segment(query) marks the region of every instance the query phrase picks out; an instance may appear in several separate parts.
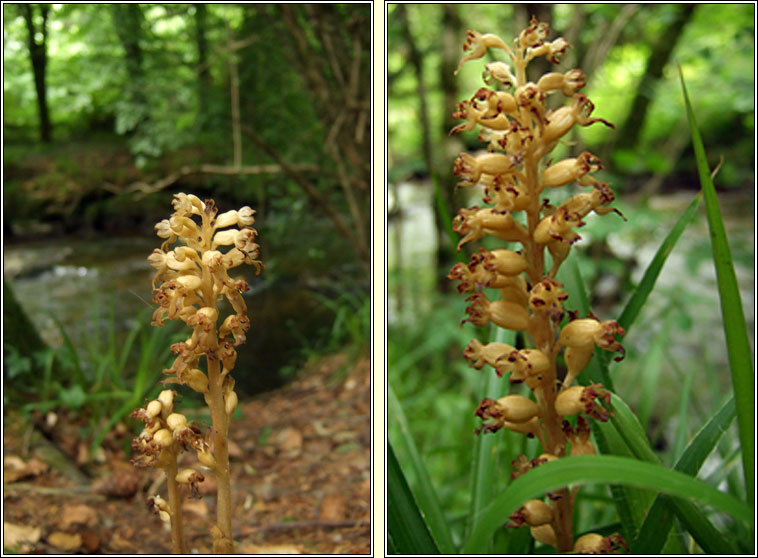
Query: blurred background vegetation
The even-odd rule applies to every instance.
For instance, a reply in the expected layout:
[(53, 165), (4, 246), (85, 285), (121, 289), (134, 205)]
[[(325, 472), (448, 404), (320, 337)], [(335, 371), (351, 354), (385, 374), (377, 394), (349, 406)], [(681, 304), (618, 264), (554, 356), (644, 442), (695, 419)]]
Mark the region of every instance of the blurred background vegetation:
[[(388, 5), (388, 101), (389, 177), (388, 364), (389, 384), (403, 405), (411, 430), (447, 516), (459, 536), (464, 529), (476, 419), (484, 372), (468, 368), (461, 352), (472, 337), (485, 335), (470, 324), (460, 328), (466, 302), (445, 276), (456, 261), (468, 261), (466, 254), (457, 254), (445, 216), (482, 201), (464, 191), (454, 192), (453, 160), (462, 151), (483, 150), (476, 131), (449, 137), (455, 105), (482, 87), (483, 61), (470, 62), (455, 76), (466, 29), (498, 34), (507, 42), (525, 27), (531, 14), (551, 24), (550, 38), (564, 36), (572, 45), (558, 69), (582, 68), (589, 78), (583, 91), (597, 106), (593, 115), (612, 121), (617, 129), (594, 125), (575, 132), (570, 144), (561, 145), (552, 153), (556, 161), (588, 150), (600, 156), (605, 167), (597, 177), (610, 183), (626, 222), (616, 215), (590, 216), (572, 253), (585, 280), (595, 315), (614, 320), (668, 232), (699, 189), (676, 64), (681, 65), (712, 168), (722, 163), (716, 179), (751, 335), (754, 327), (754, 157), (754, 5), (597, 4), (425, 5)], [(628, 358), (611, 368), (617, 392), (632, 405), (665, 463), (670, 464), (694, 430), (718, 407), (731, 388), (706, 217), (701, 209), (670, 256), (632, 335), (623, 339)], [(735, 436), (723, 442), (705, 474), (737, 485)], [(579, 531), (598, 521), (597, 504), (610, 498), (601, 486), (580, 513)], [(389, 441), (399, 435), (398, 425), (389, 417)], [(493, 487), (493, 494), (503, 488), (511, 470), (502, 461), (503, 486)], [(500, 445), (521, 444), (522, 437), (511, 436)], [(394, 444), (401, 465), (409, 462)], [(403, 467), (413, 487), (412, 467)]]
[(221, 212), (248, 204), (257, 210), (256, 225), (266, 270), (259, 278), (247, 272), (252, 330), (238, 360), (237, 386), (248, 395), (280, 385), (308, 357), (345, 348), (366, 355), (369, 345), (369, 292), (371, 77), (371, 5), (179, 4), (131, 4), (4, 4), (3, 212), (5, 312), (5, 403), (43, 411), (61, 405), (90, 417), (96, 431), (117, 404), (141, 403), (167, 361), (169, 337), (183, 334), (150, 327), (151, 271), (145, 259), (159, 243), (152, 226), (170, 214), (172, 194), (184, 191), (215, 200)]

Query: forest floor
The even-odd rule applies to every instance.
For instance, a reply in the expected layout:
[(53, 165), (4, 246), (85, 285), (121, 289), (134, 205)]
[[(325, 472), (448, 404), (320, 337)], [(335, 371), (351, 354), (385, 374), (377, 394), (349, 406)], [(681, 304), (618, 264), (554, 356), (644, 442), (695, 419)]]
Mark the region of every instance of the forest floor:
[[(238, 554), (369, 554), (371, 550), (371, 417), (370, 361), (366, 356), (352, 363), (344, 353), (323, 358), (301, 371), (293, 382), (277, 390), (241, 402), (242, 418), (233, 421), (230, 434), (234, 536)], [(75, 419), (60, 414), (34, 425), (13, 415), (6, 406), (4, 429), (4, 552), (44, 554), (73, 553), (98, 554), (170, 554), (170, 534), (144, 504), (148, 494), (166, 494), (162, 471), (132, 467), (118, 440), (106, 440), (100, 465), (83, 466), (88, 456)], [(184, 514), (188, 552), (201, 554), (212, 553), (209, 529), (215, 518), (215, 483), (207, 474), (199, 499), (185, 499)], [(131, 437), (123, 428), (111, 436)]]

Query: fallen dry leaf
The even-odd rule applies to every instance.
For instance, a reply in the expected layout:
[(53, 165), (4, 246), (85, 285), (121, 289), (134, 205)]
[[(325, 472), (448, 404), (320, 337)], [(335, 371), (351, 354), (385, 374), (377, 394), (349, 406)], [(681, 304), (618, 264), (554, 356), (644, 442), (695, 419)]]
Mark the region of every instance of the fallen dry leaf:
[(27, 543), (33, 544), (39, 541), (41, 534), (41, 529), (38, 527), (25, 526), (4, 522), (3, 531), (3, 548), (10, 550), (17, 546)]
[(196, 515), (202, 518), (208, 517), (209, 511), (208, 506), (206, 502), (202, 500), (191, 500), (187, 499), (182, 505), (182, 510)]
[(15, 482), (21, 479), (32, 476), (37, 476), (45, 472), (49, 469), (49, 465), (37, 458), (33, 458), (26, 462), (18, 456), (14, 455), (9, 455), (4, 458), (3, 464), (4, 470), (4, 483), (10, 483)]
[(72, 534), (56, 531), (47, 537), (48, 543), (57, 548), (66, 551), (73, 551), (79, 549), (82, 545), (82, 536), (79, 534)]
[(291, 427), (287, 427), (280, 431), (276, 437), (276, 441), (279, 451), (285, 454), (289, 457), (295, 457), (301, 452), (303, 441), (302, 433), (298, 429)]
[(138, 472), (134, 470), (118, 470), (109, 476), (100, 479), (93, 483), (92, 490), (96, 493), (112, 497), (123, 498), (129, 498), (135, 495), (139, 491), (141, 479)]
[(83, 545), (86, 550), (90, 553), (95, 553), (99, 549), (100, 545), (100, 537), (95, 533), (88, 529), (84, 529), (81, 533)]
[(346, 516), (346, 504), (344, 498), (338, 494), (329, 494), (323, 500), (320, 511), (320, 519), (329, 521), (330, 520), (343, 520)]
[(238, 444), (233, 441), (234, 440), (229, 439), (227, 444), (228, 446), (228, 453), (230, 457), (239, 458), (244, 457), (245, 454)]
[(242, 544), (240, 549), (243, 554), (279, 555), (280, 554), (302, 554), (303, 552), (299, 546), (290, 544), (272, 545), (258, 545), (250, 543), (246, 544)]
[(94, 526), (97, 522), (98, 518), (96, 510), (89, 506), (82, 504), (77, 505), (65, 505), (61, 514), (61, 519), (58, 525), (62, 530), (66, 530), (70, 527), (76, 525)]

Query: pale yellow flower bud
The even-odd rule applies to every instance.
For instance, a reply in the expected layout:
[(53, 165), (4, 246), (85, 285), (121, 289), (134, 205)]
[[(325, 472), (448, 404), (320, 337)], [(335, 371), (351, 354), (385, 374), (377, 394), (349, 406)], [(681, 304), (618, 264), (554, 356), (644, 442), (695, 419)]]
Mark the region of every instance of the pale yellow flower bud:
[(238, 222), (238, 212), (235, 210), (231, 210), (217, 216), (215, 223), (215, 228), (220, 229), (231, 226), (236, 226)]
[(503, 301), (496, 301), (491, 303), (490, 308), (490, 318), (492, 322), (506, 329), (510, 329), (515, 331), (527, 329), (529, 315), (526, 309), (522, 306), (515, 303)]
[(250, 226), (254, 224), (255, 220), (254, 216), (256, 211), (247, 206), (243, 206), (238, 212), (238, 216), (239, 224), (243, 226)]
[(578, 347), (593, 343), (595, 337), (600, 330), (600, 324), (597, 320), (591, 319), (576, 319), (567, 324), (561, 331), (559, 338), (558, 343), (569, 347)]
[(187, 372), (187, 376), (185, 382), (188, 385), (195, 391), (201, 393), (208, 393), (208, 378), (200, 369), (192, 369)]
[(171, 237), (173, 233), (172, 232), (169, 220), (168, 219), (164, 219), (157, 223), (154, 227), (157, 233), (158, 237), (167, 239)]
[(224, 395), (225, 411), (227, 416), (231, 416), (234, 412), (237, 406), (238, 402), (238, 397), (236, 392), (232, 391)]
[(603, 550), (604, 544), (604, 538), (602, 535), (595, 533), (589, 533), (578, 538), (575, 542), (573, 552), (580, 554), (598, 554)]
[(193, 482), (197, 482), (199, 474), (201, 478), (203, 475), (190, 468), (186, 468), (179, 471), (176, 475), (175, 480), (181, 484), (189, 484)]
[(551, 508), (541, 500), (533, 499), (528, 501), (518, 510), (510, 515), (509, 527), (520, 527), (525, 524), (534, 527), (551, 523), (553, 514)]
[(197, 452), (197, 455), (199, 462), (210, 469), (214, 469), (216, 465), (216, 460), (212, 453), (209, 450), (205, 449)]
[(146, 409), (146, 413), (148, 417), (153, 418), (157, 416), (161, 413), (162, 407), (162, 403), (158, 400), (153, 400), (148, 403)]
[(498, 61), (486, 64), (483, 78), (486, 83), (490, 84), (493, 80), (505, 86), (512, 86), (518, 81), (512, 73), (509, 66), (503, 62)]
[(172, 412), (173, 408), (174, 394), (173, 390), (162, 390), (159, 395), (157, 399), (162, 404), (161, 409), (162, 415), (166, 416)]
[(153, 436), (153, 440), (163, 447), (166, 448), (172, 445), (174, 441), (171, 432), (167, 429), (164, 428), (157, 431)]
[(177, 413), (171, 413), (166, 419), (167, 426), (173, 431), (187, 426), (187, 418), (183, 414)]
[(533, 538), (539, 542), (549, 545), (554, 546), (556, 545), (556, 536), (553, 527), (548, 523), (533, 527), (530, 527), (530, 531)]
[(213, 247), (219, 246), (234, 245), (236, 238), (240, 231), (237, 229), (228, 229), (222, 231), (216, 232), (213, 238)]
[(505, 428), (512, 431), (527, 435), (527, 437), (538, 437), (540, 434), (540, 424), (538, 418), (536, 416), (530, 420), (523, 423), (504, 421), (502, 425)]
[(202, 285), (202, 280), (199, 276), (193, 275), (183, 275), (176, 278), (177, 283), (178, 283), (187, 290), (192, 291), (199, 289)]
[(561, 416), (570, 416), (579, 413), (584, 409), (585, 405), (582, 399), (584, 390), (584, 386), (572, 386), (559, 394), (555, 402), (555, 408), (557, 413)]
[(508, 395), (497, 400), (498, 409), (503, 415), (505, 420), (516, 423), (523, 423), (529, 421), (539, 413), (539, 406), (533, 400), (521, 395)]
[(472, 50), (472, 52), (464, 57), (460, 62), (455, 72), (457, 74), (466, 62), (483, 57), (486, 53), (488, 48), (498, 48), (510, 51), (509, 47), (497, 36), (493, 34), (487, 34), (483, 35), (476, 31), (471, 30), (467, 30), (467, 35), (466, 40), (463, 46), (464, 51)]
[(492, 257), (485, 259), (484, 265), (485, 269), (491, 269), (505, 275), (513, 276), (528, 270), (528, 264), (521, 254), (510, 250), (494, 250), (490, 252)]

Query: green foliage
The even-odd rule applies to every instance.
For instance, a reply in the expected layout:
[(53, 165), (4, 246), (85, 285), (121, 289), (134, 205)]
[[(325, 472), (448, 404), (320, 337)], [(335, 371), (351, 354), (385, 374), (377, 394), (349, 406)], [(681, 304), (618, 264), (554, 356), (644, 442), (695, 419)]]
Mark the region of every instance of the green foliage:
[(38, 351), (30, 357), (23, 357), (11, 346), (6, 345), (5, 363), (8, 382), (4, 397), (6, 405), (18, 406), (23, 413), (42, 412), (65, 408), (86, 419), (93, 450), (97, 448), (110, 430), (140, 404), (161, 377), (161, 371), (169, 365), (169, 345), (178, 339), (173, 327), (155, 328), (150, 326), (150, 312), (144, 311), (122, 339), (117, 333), (114, 305), (110, 304), (110, 313), (104, 317), (100, 315), (100, 302), (91, 306), (90, 327), (82, 336), (85, 340), (84, 345), (75, 345), (62, 325), (52, 316), (65, 342), (61, 348)]
[[(675, 60), (680, 62), (697, 103), (696, 107), (707, 144), (714, 146), (711, 155), (716, 161), (723, 154), (725, 161), (721, 176), (722, 186), (747, 188), (751, 186), (754, 130), (753, 113), (754, 19), (752, 5), (700, 4), (679, 40), (660, 82), (656, 85), (638, 146), (631, 150), (617, 150), (610, 161), (621, 174), (642, 177), (657, 174), (668, 176), (686, 174), (694, 162), (684, 150), (688, 142), (682, 99), (678, 92)], [(619, 125), (624, 121), (645, 69), (652, 48), (679, 6), (673, 5), (640, 5), (625, 23), (615, 43), (607, 44), (616, 19), (627, 6), (620, 4), (557, 4), (549, 6), (551, 27), (557, 35), (570, 36), (574, 47), (567, 56), (575, 61), (573, 66), (589, 70), (590, 81), (584, 91), (603, 112), (597, 114)], [(396, 175), (395, 166), (406, 167), (413, 161), (421, 161), (422, 131), (420, 125), (407, 125), (418, 120), (417, 79), (407, 61), (405, 42), (391, 5), (388, 10), (388, 136), (390, 140), (390, 176)], [(440, 5), (416, 4), (407, 6), (412, 36), (418, 49), (424, 54), (424, 73), (435, 153), (444, 153), (443, 117), (453, 109), (443, 105), (441, 70), (443, 25)], [(517, 32), (519, 19), (525, 22), (526, 13), (516, 5), (460, 5), (458, 12), (461, 21), (457, 49), (467, 28), (504, 34)], [(618, 140), (614, 132), (603, 127), (588, 127), (577, 134), (580, 143), (595, 151)], [(459, 76), (460, 91), (476, 90), (481, 80), (476, 70), (464, 67)], [(596, 69), (586, 68), (588, 60), (600, 64)]]
[[(592, 220), (582, 231), (587, 250), (575, 249), (558, 276), (569, 296), (566, 305), (584, 316), (591, 305), (583, 278), (598, 286), (608, 273), (601, 261), (617, 255), (601, 253), (600, 260), (590, 259), (597, 246), (619, 244), (620, 235), (631, 235), (631, 247), (656, 240), (657, 246), (646, 259), (649, 263), (623, 283), (620, 292), (630, 294), (613, 305), (626, 332), (624, 346), (633, 347), (636, 340), (645, 339), (645, 345), (629, 351), (624, 362), (612, 366), (605, 353), (598, 352), (586, 372), (592, 380), (618, 386), (617, 393), (629, 394), (629, 403), (612, 393), (610, 422), (594, 424), (593, 435), (601, 455), (557, 460), (508, 482), (508, 463), (523, 450), (523, 437), (511, 438), (507, 432), (500, 441), (478, 439), (472, 447), (472, 436), (457, 429), (482, 396), (497, 397), (504, 386), (483, 379), (472, 397), (459, 352), (471, 335), (458, 343), (458, 357), (431, 367), (432, 354), (443, 352), (431, 341), (445, 330), (448, 341), (454, 345), (454, 315), (455, 304), (434, 300), (432, 315), (421, 315), (415, 329), (411, 325), (389, 327), (389, 387), (399, 395), (395, 404), (390, 398), (389, 440), (404, 439), (418, 448), (418, 455), (398, 451), (398, 459), (432, 534), (439, 531), (422, 503), (439, 499), (439, 512), (446, 520), (459, 552), (533, 553), (521, 530), (502, 529), (509, 513), (529, 498), (553, 488), (581, 482), (576, 514), (577, 533), (622, 531), (633, 552), (680, 554), (692, 550), (716, 554), (750, 552), (754, 540), (752, 507), (744, 504), (746, 486), (734, 474), (734, 462), (746, 449), (752, 457), (752, 441), (743, 437), (754, 428), (752, 370), (739, 295), (720, 214), (712, 203), (708, 215), (713, 226), (714, 253), (701, 248), (702, 220), (697, 218), (703, 195), (698, 193), (676, 219), (664, 218), (662, 212), (644, 208), (622, 208), (629, 222), (620, 233), (617, 223), (608, 226), (608, 220)], [(682, 358), (675, 346), (702, 329), (704, 314), (697, 306), (710, 299), (693, 288), (698, 267), (715, 260), (720, 284), (731, 276), (727, 293), (722, 292), (723, 320), (728, 350), (744, 356), (730, 359), (735, 386), (729, 391), (742, 394), (746, 428), (737, 439), (728, 428), (739, 409), (716, 373), (711, 352), (719, 350), (709, 323), (704, 338), (695, 336), (699, 348)], [(657, 443), (662, 429), (675, 425), (674, 444)], [(712, 452), (718, 469), (709, 475), (700, 468)], [(688, 278), (671, 281), (671, 270), (683, 267)], [(407, 424), (392, 416), (392, 408), (403, 406)], [(437, 453), (443, 454), (445, 469), (436, 467)], [(455, 503), (461, 500), (470, 502), (467, 512)], [(455, 482), (462, 477), (471, 479), (468, 487)], [(746, 460), (743, 470), (750, 477), (751, 462)], [(688, 249), (683, 255), (680, 240), (686, 238)], [(427, 390), (408, 388), (430, 382)], [(692, 425), (704, 424), (694, 437)], [(458, 494), (450, 495), (450, 486), (457, 486)], [(444, 408), (435, 408), (435, 401), (444, 401)], [(704, 162), (701, 177), (709, 177)], [(661, 272), (668, 265), (670, 275)]]
[(685, 85), (684, 75), (680, 73), (681, 81), (693, 143), (699, 176), (704, 196), (717, 279), (733, 389), (736, 397), (738, 421), (742, 451), (743, 471), (747, 499), (751, 502), (755, 484), (754, 472), (755, 468), (755, 377), (745, 319), (728, 241), (714, 185), (709, 169), (705, 151)]

